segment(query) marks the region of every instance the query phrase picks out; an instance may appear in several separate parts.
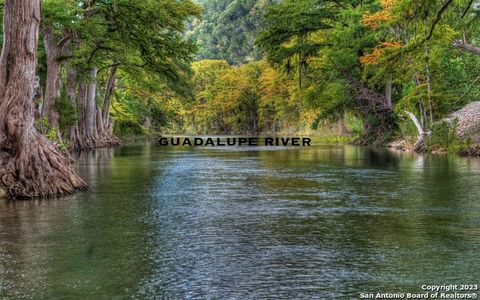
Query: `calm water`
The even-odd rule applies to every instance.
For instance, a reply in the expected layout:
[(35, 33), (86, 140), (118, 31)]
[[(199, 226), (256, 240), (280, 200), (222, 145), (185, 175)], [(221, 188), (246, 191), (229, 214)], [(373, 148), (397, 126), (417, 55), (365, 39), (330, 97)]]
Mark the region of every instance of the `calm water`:
[(360, 292), (416, 292), (424, 284), (478, 283), (480, 260), (480, 160), (454, 157), (420, 156), (344, 146), (318, 146), (302, 149), (268, 148), (191, 149), (165, 148), (153, 144), (92, 152), (79, 158), (77, 168), (92, 187), (90, 192), (59, 200), (16, 202), (0, 201), (0, 298), (53, 299), (59, 298), (88, 299), (297, 299), (358, 298)]

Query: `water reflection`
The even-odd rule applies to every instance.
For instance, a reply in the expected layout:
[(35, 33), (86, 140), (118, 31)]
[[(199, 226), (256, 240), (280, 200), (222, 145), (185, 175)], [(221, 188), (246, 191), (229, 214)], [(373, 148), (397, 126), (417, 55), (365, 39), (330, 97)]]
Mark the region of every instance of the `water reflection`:
[(114, 297), (190, 299), (301, 299), (343, 297), (358, 297), (360, 292), (418, 291), (422, 283), (474, 283), (479, 262), (480, 238), (480, 189), (476, 184), (480, 178), (480, 160), (443, 156), (424, 156), (343, 146), (321, 146), (302, 149), (268, 148), (170, 148), (147, 145), (95, 151), (77, 157), (79, 171), (92, 187), (90, 192), (59, 200), (19, 202), (0, 202), (0, 295), (7, 298), (110, 298)]

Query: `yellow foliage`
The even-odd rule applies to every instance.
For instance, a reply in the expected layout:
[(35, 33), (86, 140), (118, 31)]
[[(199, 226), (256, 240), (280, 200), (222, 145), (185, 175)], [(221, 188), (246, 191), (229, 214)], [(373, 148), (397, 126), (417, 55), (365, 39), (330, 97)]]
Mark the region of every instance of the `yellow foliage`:
[(391, 12), (397, 0), (381, 0), (380, 2), (383, 8), (383, 10), (375, 13), (374, 14), (366, 13), (362, 18), (362, 22), (365, 26), (370, 28), (373, 29), (378, 29), (380, 25), (387, 22), (392, 19), (392, 15)]
[(317, 119), (319, 114), (319, 110), (317, 109), (307, 109), (309, 110), (305, 110), (302, 115), (302, 123), (307, 124), (313, 124), (316, 120)]
[[(191, 108), (191, 116), (188, 122), (194, 132), (226, 132), (235, 133), (248, 132), (254, 127), (261, 130), (278, 130), (298, 123), (299, 111), (299, 96), (294, 92), (297, 88), (296, 81), (288, 79), (286, 73), (274, 68), (265, 61), (252, 62), (238, 67), (226, 66), (222, 62), (206, 61), (201, 61), (194, 64), (194, 87), (196, 91), (195, 100)], [(215, 66), (219, 67), (211, 74), (210, 71)]]
[(381, 11), (373, 14), (368, 13), (363, 16), (362, 21), (365, 26), (370, 28), (373, 29), (378, 29), (380, 25), (381, 24), (387, 22), (391, 17), (389, 12), (385, 11)]
[(384, 42), (374, 48), (373, 52), (370, 54), (365, 55), (361, 57), (360, 58), (360, 63), (364, 65), (371, 65), (379, 63), (382, 56), (386, 53), (394, 49), (398, 49), (398, 48), (402, 47), (401, 43), (395, 42)]
[(382, 6), (385, 10), (391, 10), (397, 1), (398, 0), (381, 0), (380, 2)]

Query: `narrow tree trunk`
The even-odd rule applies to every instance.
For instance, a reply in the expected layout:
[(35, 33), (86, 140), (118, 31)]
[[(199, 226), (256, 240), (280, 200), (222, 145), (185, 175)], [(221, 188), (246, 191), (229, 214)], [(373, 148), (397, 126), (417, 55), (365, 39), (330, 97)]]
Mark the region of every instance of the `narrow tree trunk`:
[[(67, 99), (72, 107), (75, 107), (78, 117), (78, 110), (76, 100), (76, 96), (77, 78), (75, 69), (72, 67), (70, 63), (69, 62), (66, 66), (66, 95)], [(72, 126), (69, 128), (69, 132), (68, 139), (71, 141), (76, 139), (76, 126)]]
[(460, 40), (456, 40), (453, 42), (453, 46), (464, 51), (467, 51), (476, 54), (480, 54), (480, 47), (468, 43), (464, 40), (465, 41)]
[(103, 138), (103, 136), (105, 133), (104, 123), (103, 118), (102, 111), (98, 108), (96, 108), (96, 117), (97, 131), (97, 135), (101, 138)]
[(144, 121), (143, 123), (145, 124), (143, 124), (145, 128), (146, 128), (149, 133), (150, 131), (150, 129), (152, 124), (152, 120), (150, 116), (146, 116), (144, 117)]
[(85, 109), (86, 107), (85, 116), (85, 132), (88, 139), (95, 138), (97, 133), (96, 116), (96, 93), (97, 81), (96, 83), (97, 75), (97, 68), (93, 68), (90, 73), (91, 76), (90, 81), (87, 87), (86, 102)]
[(77, 86), (78, 90), (77, 94), (74, 98), (76, 102), (77, 114), (77, 124), (71, 128), (70, 142), (70, 146), (72, 150), (79, 150), (88, 149), (87, 140), (85, 132), (86, 132), (85, 126), (86, 120), (86, 102), (87, 86), (83, 81), (79, 81)]
[(418, 139), (413, 148), (414, 152), (422, 152), (424, 151), (425, 137), (429, 135), (430, 133), (431, 132), (426, 132), (414, 114), (410, 112), (406, 111), (405, 113), (407, 114), (415, 125), (417, 129), (418, 133)]
[(339, 121), (340, 125), (341, 133), (341, 135), (346, 135), (350, 134), (350, 133), (347, 127), (346, 126), (344, 116), (342, 115)]
[(87, 85), (83, 82), (79, 82), (78, 89), (77, 102), (77, 106), (79, 111), (78, 116), (77, 126), (76, 131), (77, 129), (77, 139), (76, 143), (79, 147), (82, 143), (85, 143), (86, 137), (86, 130), (85, 126), (86, 122), (86, 107), (87, 89)]
[(432, 96), (432, 88), (430, 71), (429, 60), (429, 52), (430, 52), (428, 44), (427, 44), (425, 49), (426, 53), (426, 69), (425, 67), (426, 73), (427, 87), (428, 99), (429, 111), (430, 119), (430, 123), (431, 125), (434, 121), (434, 106)]
[(0, 60), (0, 144), (1, 150), (7, 152), (8, 156), (0, 167), (0, 180), (8, 189), (10, 195), (16, 197), (50, 197), (67, 194), (86, 189), (86, 184), (74, 171), (69, 162), (54, 145), (43, 136), (37, 132), (34, 126), (34, 107), (35, 75), (37, 64), (38, 31), (40, 20), (40, 0), (4, 0), (4, 43)]
[(64, 34), (61, 40), (57, 43), (54, 30), (52, 25), (45, 25), (42, 31), (44, 40), (44, 46), (46, 54), (47, 66), (47, 71), (45, 91), (44, 101), (42, 111), (42, 116), (47, 118), (50, 128), (55, 129), (57, 133), (57, 138), (60, 143), (62, 138), (59, 126), (59, 113), (56, 106), (58, 100), (61, 94), (61, 76), (62, 60), (71, 52), (69, 48), (73, 36), (70, 31), (64, 31)]
[[(421, 100), (418, 102), (418, 106), (421, 118), (421, 124), (423, 128), (427, 128), (427, 118), (426, 111), (423, 104)], [(419, 86), (421, 85), (421, 81), (419, 77), (418, 72), (415, 76), (415, 81), (417, 86)]]
[(385, 91), (386, 105), (391, 108), (392, 106), (392, 81), (393, 81), (391, 72), (387, 76), (386, 86)]
[(113, 66), (110, 71), (110, 73), (109, 78), (108, 78), (103, 101), (102, 118), (103, 116), (104, 126), (105, 128), (109, 128), (109, 111), (113, 94), (116, 84), (116, 75), (117, 67)]
[(56, 104), (57, 100), (60, 96), (61, 84), (60, 80), (61, 64), (59, 59), (61, 50), (56, 44), (54, 32), (52, 26), (46, 26), (43, 30), (44, 41), (47, 64), (47, 71), (44, 102), (42, 112), (42, 117), (46, 117), (51, 127), (58, 129), (59, 121), (59, 114), (56, 108)]
[(97, 123), (98, 129), (98, 134), (103, 147), (109, 147), (119, 145), (117, 138), (113, 134), (113, 126), (111, 126), (109, 113), (114, 90), (116, 86), (116, 77), (117, 67), (112, 65), (107, 81), (105, 89), (104, 94), (102, 109), (98, 109)]

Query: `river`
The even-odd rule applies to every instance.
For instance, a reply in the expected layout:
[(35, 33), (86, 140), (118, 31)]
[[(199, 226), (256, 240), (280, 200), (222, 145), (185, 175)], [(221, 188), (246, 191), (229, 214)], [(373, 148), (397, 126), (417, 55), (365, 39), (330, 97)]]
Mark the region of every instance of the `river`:
[(480, 160), (448, 156), (419, 155), (341, 145), (322, 145), (302, 148), (266, 147), (197, 148), (161, 147), (155, 143), (89, 152), (78, 157), (76, 168), (92, 187), (89, 192), (55, 200), (10, 202), (0, 199), (0, 298), (15, 299), (300, 299), (358, 298), (361, 292), (420, 292), (422, 284), (478, 284), (480, 259)]

